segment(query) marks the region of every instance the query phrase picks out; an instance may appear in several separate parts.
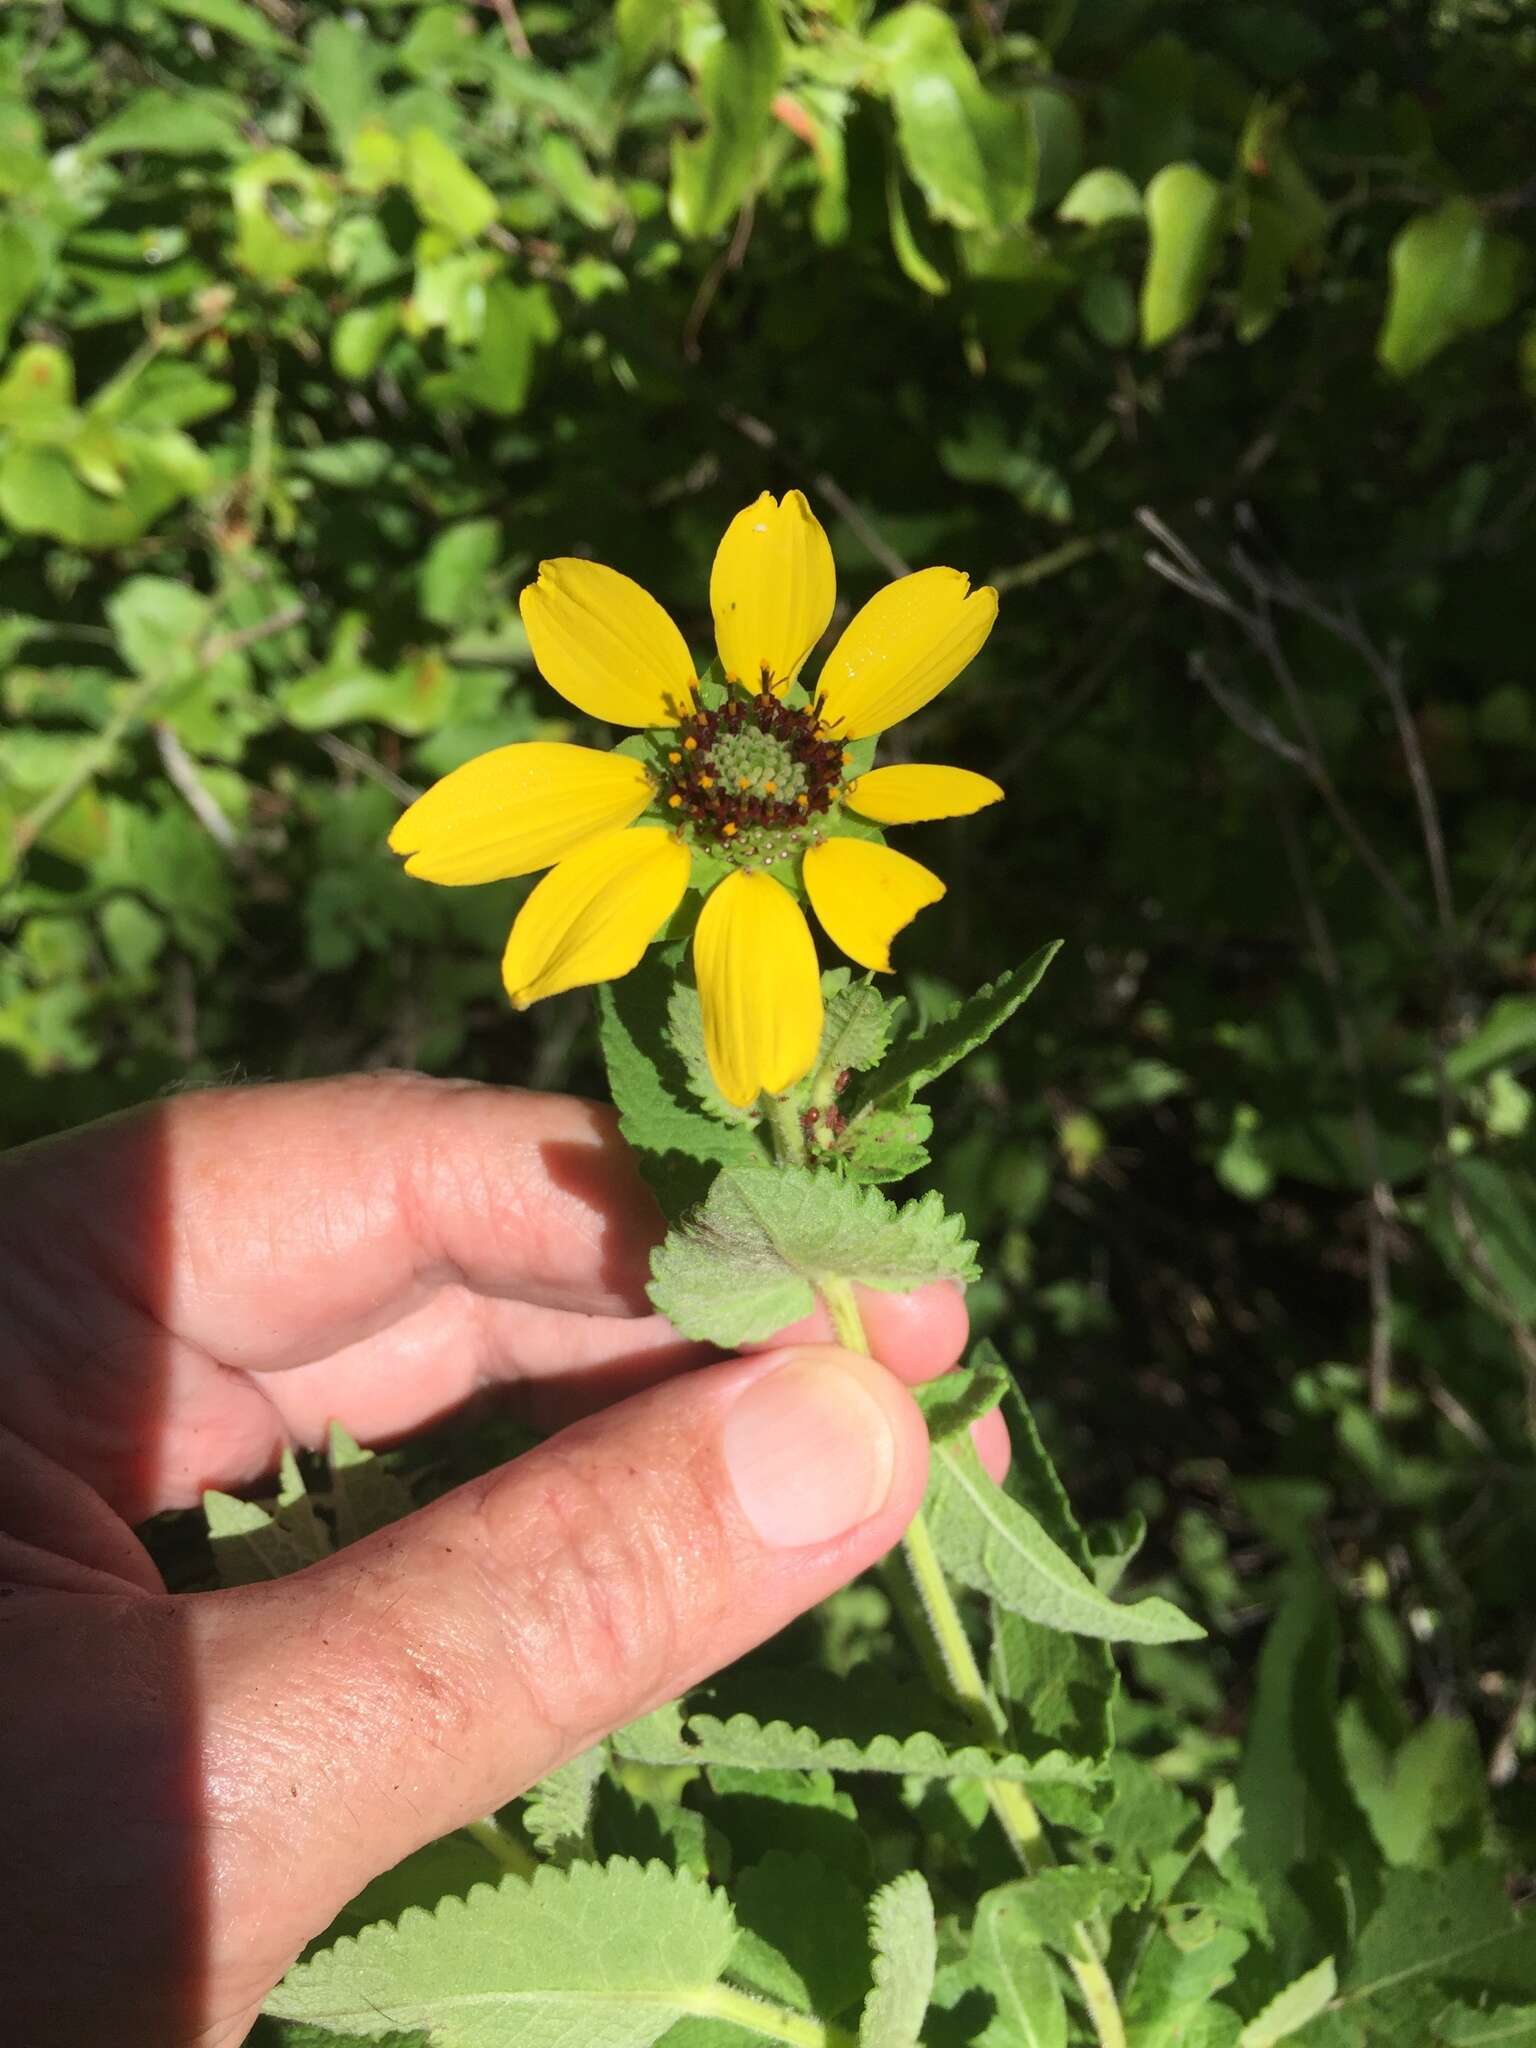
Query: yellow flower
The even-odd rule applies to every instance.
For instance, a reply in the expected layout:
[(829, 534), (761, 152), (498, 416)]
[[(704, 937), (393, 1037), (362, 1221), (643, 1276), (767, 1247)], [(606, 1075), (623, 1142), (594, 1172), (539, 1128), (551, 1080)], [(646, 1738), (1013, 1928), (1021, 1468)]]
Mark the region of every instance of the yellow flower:
[(839, 637), (812, 691), (798, 685), (798, 670), (832, 618), (836, 581), (830, 545), (802, 493), (763, 494), (732, 521), (716, 553), (709, 590), (723, 684), (700, 684), (685, 640), (663, 608), (627, 576), (572, 557), (545, 562), (520, 603), (533, 654), (546, 681), (584, 713), (646, 734), (615, 752), (538, 741), (501, 747), (452, 771), (406, 810), (389, 838), (411, 874), (453, 886), (548, 871), (517, 914), (502, 966), (514, 1005), (627, 973), (678, 909), (690, 884), (706, 893), (692, 941), (709, 1061), (722, 1094), (743, 1108), (804, 1078), (814, 1063), (824, 1020), (815, 945), (799, 899), (802, 892), (829, 938), (861, 967), (888, 971), (892, 938), (945, 888), (923, 865), (885, 846), (877, 827), (971, 814), (1004, 794), (988, 777), (956, 768), (913, 764), (862, 770), (862, 745), (933, 700), (979, 651), (996, 619), (997, 595), (952, 569), (932, 567), (898, 579), (868, 602)]

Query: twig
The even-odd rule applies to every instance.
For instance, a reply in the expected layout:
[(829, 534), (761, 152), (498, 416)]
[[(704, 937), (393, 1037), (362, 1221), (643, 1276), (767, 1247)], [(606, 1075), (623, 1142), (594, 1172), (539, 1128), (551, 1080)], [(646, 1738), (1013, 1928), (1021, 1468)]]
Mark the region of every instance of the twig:
[(349, 768), (387, 789), (404, 803), (411, 803), (422, 793), (420, 789), (405, 781), (364, 750), (334, 734), (317, 735), (316, 744), (339, 765)]
[(164, 722), (155, 722), (154, 733), (157, 747), (165, 773), (209, 835), (224, 851), (233, 852), (239, 841), (233, 827), (200, 777), (195, 763), (172, 728)]
[(527, 61), (531, 61), (534, 54), (514, 0), (490, 0), (501, 23), (508, 43), (516, 55)]
[(228, 656), (277, 635), (302, 622), (306, 615), (306, 605), (297, 600), (252, 625), (216, 636), (205, 643), (200, 656), (201, 665), (207, 667)]
[(1371, 1409), (1378, 1415), (1385, 1411), (1393, 1378), (1392, 1322), (1393, 1306), (1388, 1235), (1395, 1211), (1390, 1188), (1383, 1175), (1378, 1130), (1369, 1104), (1364, 1051), (1350, 1004), (1342, 968), (1322, 906), (1314, 888), (1301, 839), (1285, 799), (1277, 794), (1275, 807), (1285, 853), (1299, 897), (1303, 918), (1319, 971), (1329, 993), (1341, 1056), (1354, 1084), (1353, 1123), (1362, 1166), (1369, 1188), (1366, 1215), (1367, 1277), (1370, 1318), (1368, 1384)]
[[(139, 722), (170, 679), (158, 676), (143, 679), (126, 693), (112, 718), (77, 756), (69, 773), (14, 828), (13, 845), (18, 858), (27, 852), (96, 775), (109, 765), (119, 744)], [(197, 654), (197, 666), (205, 670), (223, 657), (289, 628), (305, 616), (305, 606), (297, 601), (247, 628), (210, 638)], [(174, 680), (185, 680), (180, 673)]]
[(1150, 508), (1140, 508), (1136, 518), (1166, 552), (1148, 551), (1146, 565), (1193, 597), (1230, 618), (1264, 660), (1280, 686), (1300, 742), (1298, 766), (1326, 805), (1338, 826), (1409, 928), (1420, 938), (1430, 931), (1425, 919), (1345, 803), (1329, 770), (1315, 723), (1273, 623), (1271, 608), (1276, 592), (1245, 557), (1233, 550), (1233, 563), (1252, 591), (1254, 603), (1244, 607), (1219, 583), (1189, 547)]
[(1510, 1782), (1519, 1768), (1519, 1740), (1521, 1724), (1536, 1702), (1536, 1641), (1533, 1642), (1513, 1704), (1490, 1756), (1487, 1768), (1487, 1780), (1491, 1787), (1498, 1788)]

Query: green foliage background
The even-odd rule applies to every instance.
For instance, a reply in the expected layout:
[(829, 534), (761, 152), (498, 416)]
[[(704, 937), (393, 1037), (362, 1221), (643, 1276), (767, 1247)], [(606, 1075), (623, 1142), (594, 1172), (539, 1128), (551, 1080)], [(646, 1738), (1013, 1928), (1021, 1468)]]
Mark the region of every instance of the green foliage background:
[[(706, 647), (708, 561), (727, 517), (761, 488), (805, 487), (831, 530), (848, 603), (907, 566), (946, 561), (999, 584), (1003, 614), (984, 657), (902, 742), (999, 777), (1007, 806), (911, 840), (949, 880), (949, 902), (901, 942), (919, 1016), (1059, 934), (1065, 952), (1011, 1032), (948, 1082), (936, 1183), (984, 1246), (974, 1318), (1009, 1354), (1088, 1520), (1147, 1515), (1153, 1576), (1208, 1624), (1208, 1643), (1131, 1650), (1121, 1742), (1199, 1797), (1243, 1764), (1256, 1860), (1274, 1862), (1302, 1780), (1331, 1815), (1318, 1856), (1372, 1854), (1392, 1884), (1478, 1853), (1530, 1868), (1536, 1743), (1531, 1422), (1536, 1350), (1536, 1172), (1527, 1071), (1536, 1058), (1536, 709), (1529, 672), (1536, 355), (1528, 136), (1536, 94), (1536, 24), (1522, 1), (980, 0), (971, 8), (777, 0), (307, 7), (277, 0), (12, 0), (0, 32), (0, 1142), (19, 1141), (182, 1084), (406, 1063), (546, 1086), (601, 1087), (585, 996), (509, 1015), (495, 967), (518, 887), (437, 892), (398, 875), (382, 839), (407, 794), (485, 746), (574, 727), (532, 674), (514, 600), (540, 555), (584, 550), (640, 578)], [(1387, 2038), (1335, 2013), (1304, 2023), (1318, 2043)]]

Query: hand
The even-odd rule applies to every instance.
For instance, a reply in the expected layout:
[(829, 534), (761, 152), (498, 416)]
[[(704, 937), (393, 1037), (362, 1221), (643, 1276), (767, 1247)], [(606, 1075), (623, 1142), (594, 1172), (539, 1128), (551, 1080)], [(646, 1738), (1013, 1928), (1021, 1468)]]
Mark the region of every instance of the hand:
[[(369, 1880), (419, 1846), (497, 1807), (571, 1755), (758, 1644), (886, 1552), (920, 1503), (927, 1462), (922, 1418), (902, 1386), (954, 1364), (966, 1331), (956, 1290), (861, 1298), (878, 1363), (834, 1349), (814, 1318), (755, 1355), (721, 1361), (647, 1312), (643, 1279), (660, 1222), (607, 1113), (581, 1101), (400, 1076), (190, 1095), (0, 1159), (0, 1723), (10, 1781), (0, 1792), (0, 1908), (20, 1968), (5, 1990), (7, 2037), (23, 2048), (237, 2044), (296, 1952)], [(396, 1439), (509, 1388), (551, 1438), (534, 1451), (292, 1578), (234, 1591), (169, 1598), (129, 1524), (269, 1474), (285, 1444), (318, 1444), (333, 1417), (367, 1444)], [(995, 1427), (983, 1454), (1007, 1457)]]

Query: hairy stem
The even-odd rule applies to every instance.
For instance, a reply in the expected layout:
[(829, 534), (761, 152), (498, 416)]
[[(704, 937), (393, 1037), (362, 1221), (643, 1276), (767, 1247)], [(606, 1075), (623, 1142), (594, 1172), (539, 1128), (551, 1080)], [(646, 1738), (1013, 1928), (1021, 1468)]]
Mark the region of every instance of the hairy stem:
[(764, 1092), (759, 1098), (759, 1106), (771, 1133), (776, 1162), (783, 1166), (803, 1165), (805, 1161), (805, 1141), (798, 1114), (787, 1099)]
[(681, 2009), (689, 2015), (730, 2023), (768, 2040), (788, 2044), (788, 2048), (857, 2048), (856, 2037), (839, 2026), (775, 2005), (720, 1982), (680, 2001)]
[(541, 1866), (539, 1860), (515, 1837), (506, 1831), (493, 1819), (485, 1818), (468, 1823), (462, 1831), (473, 1839), (508, 1873), (529, 1880)]
[[(921, 1510), (903, 1537), (902, 1550), (910, 1587), (897, 1585), (895, 1602), (926, 1666), (972, 1723), (984, 1745), (997, 1742), (1005, 1727), (1004, 1717), (978, 1662)], [(1037, 1809), (1022, 1784), (998, 1779), (987, 1780), (987, 1796), (994, 1815), (1026, 1875), (1050, 1866), (1055, 1860)], [(1113, 1987), (1087, 1926), (1080, 1923), (1074, 1931), (1075, 1952), (1068, 1960), (1101, 2048), (1126, 2048), (1126, 2034)], [(840, 1275), (822, 1275), (819, 1287), (838, 1341), (848, 1349), (869, 1355), (870, 1348), (851, 1283)]]

